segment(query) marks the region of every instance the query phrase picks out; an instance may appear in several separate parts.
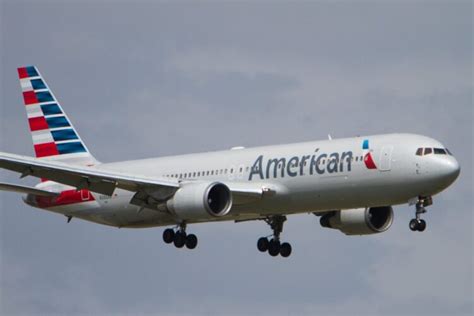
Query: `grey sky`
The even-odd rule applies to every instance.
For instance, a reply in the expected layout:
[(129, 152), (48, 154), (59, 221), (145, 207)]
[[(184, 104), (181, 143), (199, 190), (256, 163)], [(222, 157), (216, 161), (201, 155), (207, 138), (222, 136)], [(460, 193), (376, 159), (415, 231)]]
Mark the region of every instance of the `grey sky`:
[[(352, 237), (320, 227), (316, 217), (308, 215), (290, 216), (285, 226), (283, 238), (292, 242), (294, 252), (289, 260), (274, 259), (257, 252), (256, 239), (271, 232), (263, 222), (191, 225), (189, 229), (201, 239), (196, 251), (177, 250), (161, 242), (162, 229), (120, 230), (74, 220), (67, 225), (64, 217), (27, 207), (18, 195), (0, 193), (1, 210), (0, 215), (0, 314), (116, 314), (215, 315), (415, 314), (466, 315), (473, 313), (472, 120), (472, 3), (456, 1), (317, 2), (295, 3), (258, 2), (220, 3), (160, 2), (2, 1), (0, 6), (1, 64), (1, 118), (0, 151), (33, 155), (16, 70), (19, 65), (37, 65), (89, 147), (99, 160), (110, 161), (223, 149), (238, 145), (250, 146), (327, 138), (393, 132), (412, 132), (432, 136), (447, 145), (459, 160), (463, 170), (456, 184), (437, 197), (425, 217), (429, 228), (422, 234), (410, 232), (407, 224), (414, 210), (406, 205), (395, 207), (395, 222), (389, 231), (378, 236)], [(35, 184), (35, 179), (19, 180), (16, 175), (1, 171), (1, 181)]]

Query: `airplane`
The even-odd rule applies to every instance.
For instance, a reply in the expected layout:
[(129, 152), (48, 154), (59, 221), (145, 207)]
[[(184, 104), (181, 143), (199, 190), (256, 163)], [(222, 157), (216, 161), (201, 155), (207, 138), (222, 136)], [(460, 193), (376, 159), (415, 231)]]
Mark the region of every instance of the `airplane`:
[(40, 183), (33, 187), (0, 182), (0, 190), (27, 194), (23, 199), (27, 205), (67, 216), (68, 223), (74, 218), (120, 228), (140, 228), (164, 226), (163, 242), (182, 248), (195, 249), (198, 242), (196, 235), (186, 233), (188, 224), (222, 221), (239, 222), (261, 220), (270, 226), (272, 234), (258, 239), (257, 249), (272, 256), (289, 257), (292, 251), (290, 243), (280, 241), (283, 227), (288, 215), (306, 213), (318, 215), (321, 227), (336, 229), (347, 235), (366, 235), (384, 232), (390, 228), (394, 217), (392, 206), (403, 204), (415, 205), (415, 216), (408, 224), (412, 231), (424, 231), (427, 223), (420, 217), (433, 202), (432, 197), (449, 187), (460, 175), (460, 165), (448, 149), (436, 139), (414, 134), (390, 134), (306, 142), (253, 148), (235, 147), (230, 150), (109, 163), (101, 163), (93, 157), (36, 66), (18, 67), (18, 71), (36, 158), (8, 153), (0, 153), (0, 167), (20, 174), (20, 178), (31, 176), (42, 179)]

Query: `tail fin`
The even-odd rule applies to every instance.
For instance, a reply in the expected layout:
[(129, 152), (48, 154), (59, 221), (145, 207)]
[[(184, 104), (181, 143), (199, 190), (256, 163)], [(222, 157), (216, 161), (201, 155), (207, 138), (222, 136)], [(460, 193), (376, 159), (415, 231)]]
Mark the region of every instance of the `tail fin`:
[(18, 72), (31, 133), (35, 152), (37, 158), (42, 158), (82, 165), (94, 165), (98, 163), (96, 159), (92, 156), (76, 131), (57, 100), (40, 74), (37, 68), (33, 66), (18, 68)]

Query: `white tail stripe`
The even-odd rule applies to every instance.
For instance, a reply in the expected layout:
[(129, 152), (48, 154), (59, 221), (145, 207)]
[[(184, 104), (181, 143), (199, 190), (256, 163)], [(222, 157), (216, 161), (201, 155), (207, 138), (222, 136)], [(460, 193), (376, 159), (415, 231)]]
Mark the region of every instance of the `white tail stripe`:
[(54, 142), (54, 140), (51, 133), (50, 134), (49, 130), (44, 130), (42, 131), (38, 131), (32, 132), (32, 134), (33, 144), (37, 145), (38, 144), (49, 143)]
[(26, 106), (27, 117), (30, 118), (41, 116), (43, 116), (43, 113), (40, 106), (37, 104), (33, 104), (35, 105), (31, 105), (27, 107)]
[(28, 91), (34, 90), (33, 89), (33, 88), (30, 80), (28, 79), (30, 78), (25, 78), (20, 80), (21, 87), (23, 92)]

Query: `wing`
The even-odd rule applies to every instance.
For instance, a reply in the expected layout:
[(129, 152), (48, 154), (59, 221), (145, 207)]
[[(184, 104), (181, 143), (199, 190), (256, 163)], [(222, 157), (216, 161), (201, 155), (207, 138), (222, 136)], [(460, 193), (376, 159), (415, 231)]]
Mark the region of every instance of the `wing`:
[(30, 157), (4, 153), (0, 153), (0, 167), (9, 170), (21, 173), (21, 177), (30, 176), (49, 179), (49, 180), (75, 187), (78, 189), (85, 189), (102, 194), (111, 195), (117, 187), (118, 188), (136, 192), (141, 191), (146, 192), (150, 192), (158, 191), (162, 194), (170, 196), (179, 188), (179, 183), (168, 179), (160, 179), (134, 175), (118, 172), (101, 170), (94, 167), (86, 167), (67, 164), (59, 162), (45, 161)]
[[(47, 161), (25, 156), (6, 153), (0, 153), (0, 167), (9, 170), (16, 172), (21, 173), (21, 177), (30, 176), (47, 179), (81, 189), (85, 189), (105, 195), (112, 195), (116, 188), (136, 192), (131, 201), (132, 204), (154, 208), (161, 202), (168, 200), (180, 187), (180, 183), (177, 179), (174, 181), (167, 178), (159, 178), (106, 170), (84, 166), (72, 165), (54, 161)], [(255, 184), (234, 182), (226, 183), (235, 198), (236, 204), (245, 204), (260, 199), (265, 195), (270, 195), (275, 192), (259, 184)]]

